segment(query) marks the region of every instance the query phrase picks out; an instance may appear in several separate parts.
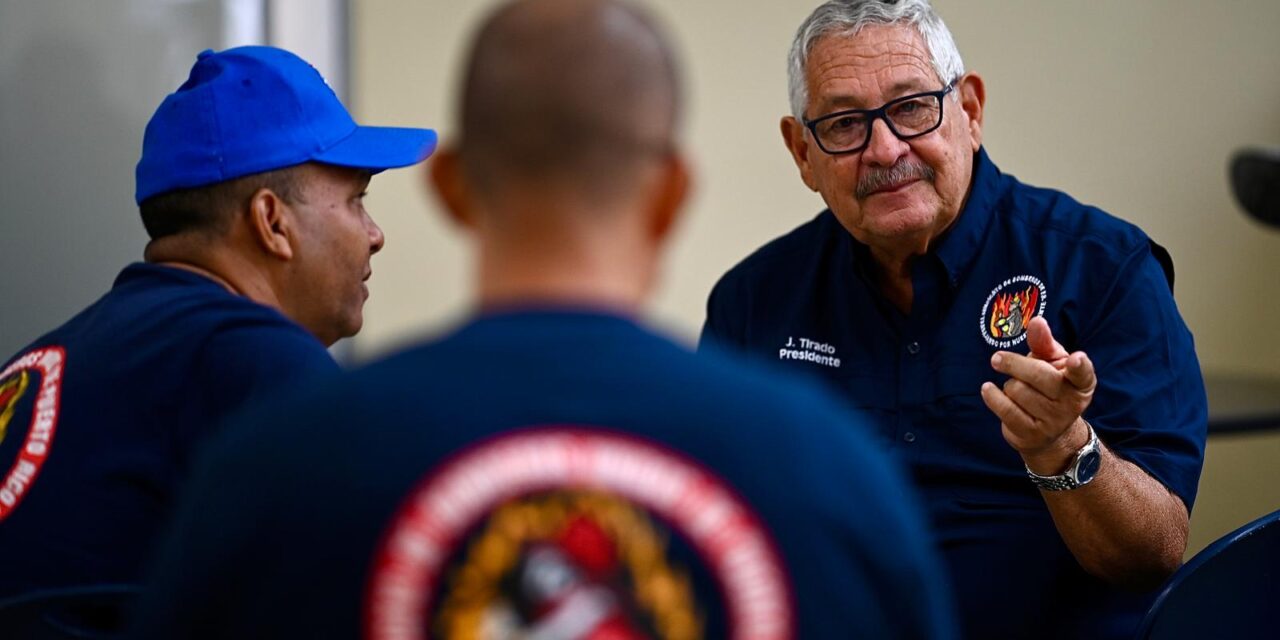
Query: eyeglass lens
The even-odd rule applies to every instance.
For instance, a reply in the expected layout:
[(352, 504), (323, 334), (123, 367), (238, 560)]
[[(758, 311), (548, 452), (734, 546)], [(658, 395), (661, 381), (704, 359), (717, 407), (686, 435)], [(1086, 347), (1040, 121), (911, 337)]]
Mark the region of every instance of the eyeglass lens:
[[(941, 97), (934, 95), (910, 97), (889, 103), (883, 108), (885, 117), (894, 133), (900, 138), (908, 138), (926, 133), (941, 124)], [(850, 113), (829, 118), (815, 123), (816, 133), (827, 152), (837, 152), (861, 148), (869, 142), (870, 132), (874, 118), (871, 113)]]

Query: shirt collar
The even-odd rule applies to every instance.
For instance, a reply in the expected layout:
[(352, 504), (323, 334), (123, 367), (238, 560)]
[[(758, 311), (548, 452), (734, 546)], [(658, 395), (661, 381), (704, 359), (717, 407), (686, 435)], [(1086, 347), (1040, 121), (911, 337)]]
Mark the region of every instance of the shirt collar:
[(994, 216), (994, 209), (1000, 195), (1001, 175), (998, 169), (989, 159), (983, 147), (974, 154), (973, 171), (970, 188), (965, 205), (950, 229), (942, 237), (933, 252), (947, 273), (948, 284), (954, 288), (965, 271), (979, 253), (986, 233)]
[(529, 301), (522, 303), (512, 303), (478, 309), (468, 318), (463, 321), (457, 332), (464, 333), (480, 328), (504, 327), (513, 326), (526, 328), (538, 326), (547, 326), (557, 329), (563, 329), (570, 325), (578, 327), (595, 326), (623, 326), (635, 328), (639, 326), (637, 320), (619, 310), (602, 305), (595, 306), (585, 303), (569, 303), (554, 301)]
[(152, 263), (140, 262), (135, 262), (126, 266), (117, 276), (113, 283), (113, 288), (128, 285), (137, 281), (146, 280), (163, 279), (215, 287), (220, 290), (230, 293), (222, 284), (206, 276), (187, 270)]

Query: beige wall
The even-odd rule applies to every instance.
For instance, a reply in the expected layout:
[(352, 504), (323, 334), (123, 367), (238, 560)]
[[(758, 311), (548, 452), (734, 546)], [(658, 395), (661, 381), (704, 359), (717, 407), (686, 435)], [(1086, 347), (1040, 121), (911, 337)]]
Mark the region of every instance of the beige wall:
[[(999, 166), (1028, 182), (1057, 187), (1143, 227), (1172, 252), (1178, 265), (1177, 300), (1196, 339), (1205, 370), (1280, 374), (1280, 341), (1267, 339), (1280, 322), (1280, 235), (1254, 226), (1233, 205), (1224, 179), (1227, 155), (1241, 145), (1280, 142), (1280, 3), (1270, 0), (1205, 3), (1194, 0), (1147, 0), (1111, 3), (936, 0), (970, 68), (988, 81), (986, 146)], [(657, 0), (651, 4), (672, 30), (685, 60), (689, 98), (685, 141), (698, 167), (698, 188), (652, 309), (654, 320), (691, 342), (702, 320), (705, 296), (720, 273), (761, 243), (809, 219), (823, 204), (801, 184), (777, 134), (777, 121), (787, 108), (784, 56), (795, 28), (816, 3), (811, 0)], [(490, 1), (357, 0), (353, 2), (352, 95), (359, 117), (371, 123), (434, 126), (449, 139), (457, 72), (470, 32)], [(400, 171), (377, 177), (368, 204), (388, 235), (388, 247), (376, 260), (365, 330), (356, 341), (357, 357), (369, 358), (414, 337), (441, 330), (467, 310), (469, 277), (464, 239), (445, 225), (421, 186), (421, 171)], [(1280, 507), (1280, 436), (1211, 441), (1193, 532), (1193, 550), (1253, 516)]]

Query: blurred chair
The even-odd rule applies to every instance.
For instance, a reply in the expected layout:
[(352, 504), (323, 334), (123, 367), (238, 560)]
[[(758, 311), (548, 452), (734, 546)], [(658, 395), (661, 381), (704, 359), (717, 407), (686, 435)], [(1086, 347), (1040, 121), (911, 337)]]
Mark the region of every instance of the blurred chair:
[[(1280, 377), (1250, 375), (1206, 374), (1205, 381), (1209, 404), (1209, 434), (1215, 434), (1280, 429)], [(1280, 147), (1256, 147), (1237, 150), (1228, 161), (1228, 178), (1232, 193), (1240, 207), (1250, 218), (1268, 227), (1280, 228)]]
[(1280, 227), (1280, 147), (1242, 149), (1235, 153), (1230, 163), (1229, 174), (1232, 191), (1241, 207), (1254, 219), (1273, 227)]
[(9, 640), (67, 640), (71, 639), (114, 640), (124, 637), (127, 622), (126, 613), (141, 590), (136, 585), (104, 584), (44, 590), (18, 596), (0, 601), (0, 637)]
[(1147, 614), (1136, 638), (1140, 640), (1160, 640), (1224, 638), (1239, 639), (1280, 637), (1280, 511), (1275, 511), (1252, 522), (1219, 539), (1196, 555), (1171, 577)]

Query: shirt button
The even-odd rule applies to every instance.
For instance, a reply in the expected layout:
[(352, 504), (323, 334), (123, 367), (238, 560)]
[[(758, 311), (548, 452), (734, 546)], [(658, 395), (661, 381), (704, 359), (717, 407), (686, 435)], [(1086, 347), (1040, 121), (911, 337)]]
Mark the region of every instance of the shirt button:
[(918, 354), (920, 350), (920, 346), (918, 342), (913, 341), (906, 346), (907, 350), (910, 355), (914, 355)]
[(906, 432), (903, 436), (904, 441), (911, 443), (916, 440), (916, 435), (912, 432)]

